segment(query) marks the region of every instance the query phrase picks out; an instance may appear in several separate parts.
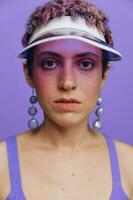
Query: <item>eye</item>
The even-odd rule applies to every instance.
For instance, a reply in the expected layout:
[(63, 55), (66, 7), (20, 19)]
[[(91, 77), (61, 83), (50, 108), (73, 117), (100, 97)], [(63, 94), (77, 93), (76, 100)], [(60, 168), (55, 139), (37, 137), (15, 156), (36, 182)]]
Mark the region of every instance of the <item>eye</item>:
[(87, 70), (93, 68), (95, 66), (95, 62), (91, 60), (82, 60), (80, 63), (81, 68)]
[(41, 62), (41, 67), (44, 68), (49, 69), (53, 69), (57, 66), (57, 62), (53, 61), (55, 60), (50, 59), (46, 59), (42, 61)]

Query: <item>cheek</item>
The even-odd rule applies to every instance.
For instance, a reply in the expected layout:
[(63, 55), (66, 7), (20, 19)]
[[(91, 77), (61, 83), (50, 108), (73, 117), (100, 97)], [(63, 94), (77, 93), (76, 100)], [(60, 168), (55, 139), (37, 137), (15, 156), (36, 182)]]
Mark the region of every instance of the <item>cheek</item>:
[(83, 81), (82, 79), (82, 84), (80, 86), (80, 90), (81, 90), (84, 97), (85, 103), (87, 107), (91, 108), (91, 110), (92, 110), (96, 103), (98, 95), (99, 95), (100, 87), (100, 83), (99, 79), (84, 79)]
[(101, 81), (102, 70), (98, 69), (95, 70), (90, 73), (89, 73), (85, 76), (84, 77), (80, 76), (80, 86), (79, 86), (83, 96), (84, 96), (84, 109), (83, 109), (87, 116), (88, 116), (88, 113), (91, 113), (93, 110), (96, 104), (98, 96), (99, 96), (100, 89), (100, 85)]
[(55, 77), (54, 75), (52, 76), (48, 73), (46, 73), (40, 70), (35, 70), (34, 73), (34, 83), (36, 90), (36, 92), (39, 98), (41, 98), (45, 97), (46, 100), (47, 96), (53, 92), (56, 85)]
[[(97, 67), (91, 71), (87, 72), (82, 72), (78, 70), (76, 70), (76, 78), (77, 84), (80, 89), (85, 96), (92, 95), (96, 95), (94, 94), (98, 92), (100, 85), (100, 83), (102, 75), (102, 68), (103, 67), (99, 66)], [(40, 97), (43, 93), (43, 97), (46, 93), (46, 99), (48, 95), (49, 94), (55, 94), (53, 93), (57, 90), (58, 76), (58, 71), (49, 72), (45, 71), (43, 71), (39, 68), (35, 68), (34, 71), (34, 83), (36, 90), (37, 93)]]
[(102, 77), (102, 69), (101, 67), (97, 67), (97, 68), (88, 73), (83, 76), (79, 76), (79, 80), (77, 81), (79, 81), (81, 90), (85, 93), (83, 94), (89, 95), (93, 95), (95, 96), (98, 92), (100, 88), (100, 85)]

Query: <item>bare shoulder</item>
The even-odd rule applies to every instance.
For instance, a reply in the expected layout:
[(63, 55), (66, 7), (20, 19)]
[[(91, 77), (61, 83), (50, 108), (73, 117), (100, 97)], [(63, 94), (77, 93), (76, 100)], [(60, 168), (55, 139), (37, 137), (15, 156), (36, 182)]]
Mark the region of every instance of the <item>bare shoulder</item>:
[(7, 158), (6, 153), (7, 155), (6, 151), (7, 153), (6, 140), (2, 140), (4, 141), (0, 141), (0, 175), (1, 173), (3, 168), (5, 167), (4, 164), (7, 160)]
[[(133, 170), (133, 145), (131, 145), (129, 144), (116, 139), (114, 140), (117, 151), (121, 158), (125, 164), (126, 165), (128, 166), (128, 171), (129, 171), (131, 167), (132, 169)], [(133, 172), (132, 170), (132, 174)]]
[(128, 158), (131, 159), (132, 162), (133, 160), (133, 145), (127, 143), (119, 140), (118, 139), (114, 139), (115, 145), (118, 150), (118, 151), (122, 153), (123, 157), (127, 157), (128, 160)]
[(8, 166), (7, 152), (6, 145), (6, 141), (4, 140), (2, 141), (0, 141), (0, 180), (4, 180), (5, 181), (0, 181), (0, 200), (3, 199), (3, 191), (5, 188), (5, 184), (7, 180), (9, 181)]
[(119, 140), (114, 140), (116, 149), (117, 151), (118, 157), (120, 161), (121, 166), (122, 166), (124, 173), (125, 173), (129, 183), (131, 191), (133, 192), (133, 145), (128, 144)]
[[(3, 139), (5, 140), (1, 140), (0, 143), (0, 163), (3, 161), (5, 161), (5, 159), (7, 156), (7, 139)], [(20, 134), (16, 135), (17, 140), (20, 141), (24, 141), (25, 140), (26, 142), (27, 136), (28, 134), (29, 136), (28, 132), (29, 133), (27, 130), (26, 132), (24, 132)], [(12, 137), (11, 135), (10, 137)]]

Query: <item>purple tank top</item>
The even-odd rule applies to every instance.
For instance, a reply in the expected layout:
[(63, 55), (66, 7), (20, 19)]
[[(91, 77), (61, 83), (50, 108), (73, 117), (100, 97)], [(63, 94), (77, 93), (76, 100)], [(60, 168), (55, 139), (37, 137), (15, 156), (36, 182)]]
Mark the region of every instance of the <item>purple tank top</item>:
[[(21, 179), (19, 164), (18, 152), (17, 147), (16, 136), (12, 136), (6, 139), (7, 147), (8, 158), (9, 166), (10, 180), (11, 190), (9, 194), (5, 200), (26, 200), (26, 198), (23, 191)], [(110, 159), (112, 174), (112, 180), (113, 186), (111, 194), (109, 200), (129, 200), (128, 197), (124, 191), (121, 184), (121, 180), (120, 176), (118, 160), (116, 151), (113, 139), (108, 135), (103, 134), (107, 143), (109, 150)]]

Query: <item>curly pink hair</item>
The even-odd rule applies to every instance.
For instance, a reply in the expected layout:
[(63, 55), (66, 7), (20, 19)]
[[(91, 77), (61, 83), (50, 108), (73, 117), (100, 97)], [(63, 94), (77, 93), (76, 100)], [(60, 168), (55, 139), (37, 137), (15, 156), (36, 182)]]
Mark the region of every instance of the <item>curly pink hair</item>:
[[(108, 19), (104, 12), (102, 11), (94, 5), (90, 3), (85, 0), (51, 0), (41, 6), (38, 6), (35, 10), (30, 16), (27, 23), (26, 24), (26, 29), (24, 34), (22, 38), (22, 44), (25, 48), (27, 46), (30, 38), (33, 33), (37, 28), (43, 24), (45, 24), (54, 18), (64, 16), (70, 16), (74, 19), (77, 15), (78, 16), (84, 17), (85, 20), (88, 25), (95, 25), (103, 34), (108, 45), (114, 46), (113, 45), (112, 33), (108, 26)], [(32, 66), (34, 48), (29, 51), (29, 56), (27, 57), (28, 71), (29, 76), (32, 77), (33, 73)], [(105, 74), (105, 71), (109, 68), (110, 68), (105, 52), (103, 52), (102, 69), (103, 69), (102, 76), (103, 78)]]
[(29, 39), (35, 30), (35, 29), (39, 27), (40, 25), (45, 24), (50, 20), (57, 17), (61, 16), (65, 16), (70, 15), (68, 16), (76, 17), (77, 15), (85, 18), (87, 24), (90, 25), (94, 25), (103, 33), (106, 40), (107, 44), (113, 46), (112, 33), (108, 26), (108, 19), (104, 13), (94, 5), (89, 3), (85, 0), (53, 0), (48, 2), (43, 5), (36, 8), (36, 9), (31, 15), (26, 25), (26, 30), (22, 38), (22, 44), (25, 48), (28, 44)]

